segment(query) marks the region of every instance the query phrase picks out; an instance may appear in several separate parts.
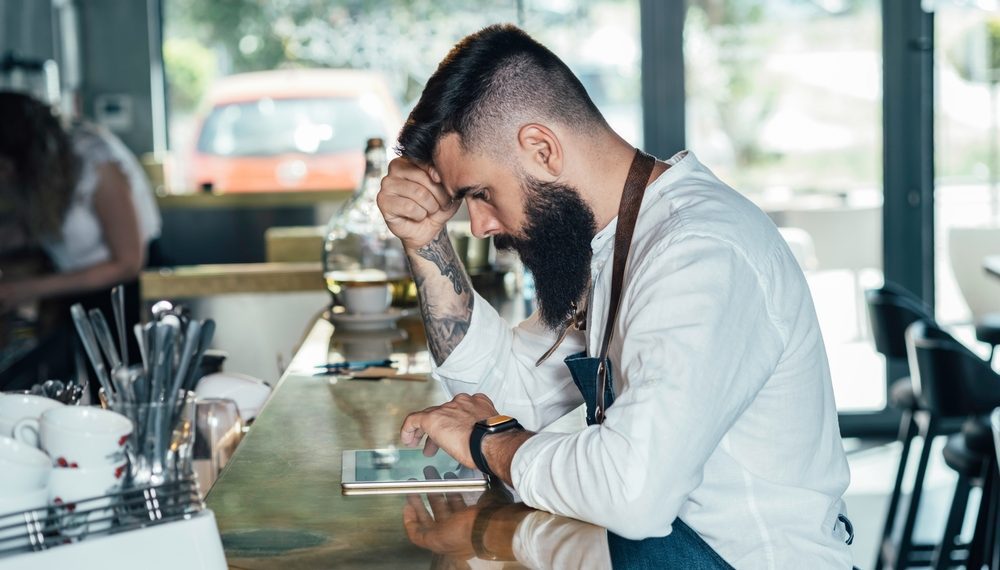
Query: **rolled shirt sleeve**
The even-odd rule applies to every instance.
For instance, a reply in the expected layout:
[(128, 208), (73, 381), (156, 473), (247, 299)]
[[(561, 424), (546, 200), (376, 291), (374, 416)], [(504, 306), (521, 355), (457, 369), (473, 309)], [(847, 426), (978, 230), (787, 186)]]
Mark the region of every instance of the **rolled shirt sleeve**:
[(527, 440), (513, 457), (512, 482), (525, 503), (534, 507), (597, 524), (629, 539), (667, 535), (686, 498), (702, 483), (703, 467), (724, 436), (772, 374), (782, 355), (784, 340), (769, 311), (759, 272), (732, 244), (713, 237), (690, 235), (659, 244), (626, 278), (625, 292), (611, 350), (616, 398), (607, 411), (604, 423), (570, 434), (541, 433)]
[(470, 327), (463, 339), (442, 365), (433, 367), (432, 376), (441, 382), (452, 396), (461, 393), (485, 393), (491, 398), (499, 412), (516, 417), (523, 426), (531, 431), (540, 430), (582, 404), (583, 400), (563, 362), (564, 357), (585, 350), (583, 333), (572, 332), (544, 364), (536, 368), (535, 361), (555, 342), (557, 335), (542, 325), (536, 314), (512, 328), (485, 299), (475, 292), (475, 297)]

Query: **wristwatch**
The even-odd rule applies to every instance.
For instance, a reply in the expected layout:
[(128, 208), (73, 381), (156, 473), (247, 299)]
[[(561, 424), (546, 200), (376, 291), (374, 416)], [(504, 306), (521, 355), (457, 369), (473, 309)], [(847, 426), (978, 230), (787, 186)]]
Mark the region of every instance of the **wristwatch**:
[(487, 435), (499, 433), (515, 429), (524, 429), (515, 418), (504, 415), (497, 415), (476, 422), (470, 436), (470, 452), (474, 462), (478, 469), (486, 475), (492, 478), (496, 476), (490, 469), (486, 460), (482, 452), (482, 440)]

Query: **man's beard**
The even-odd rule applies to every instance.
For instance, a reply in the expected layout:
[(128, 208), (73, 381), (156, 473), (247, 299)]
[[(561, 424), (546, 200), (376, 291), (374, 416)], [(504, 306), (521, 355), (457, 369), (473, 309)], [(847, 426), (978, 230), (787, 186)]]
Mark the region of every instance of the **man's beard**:
[(522, 236), (500, 235), (493, 237), (497, 249), (517, 251), (524, 266), (533, 274), (540, 319), (551, 330), (560, 330), (573, 312), (574, 304), (582, 299), (590, 279), (591, 242), (596, 233), (596, 221), (592, 211), (574, 187), (563, 184), (545, 182), (524, 174), (522, 184), (524, 190), (526, 222)]

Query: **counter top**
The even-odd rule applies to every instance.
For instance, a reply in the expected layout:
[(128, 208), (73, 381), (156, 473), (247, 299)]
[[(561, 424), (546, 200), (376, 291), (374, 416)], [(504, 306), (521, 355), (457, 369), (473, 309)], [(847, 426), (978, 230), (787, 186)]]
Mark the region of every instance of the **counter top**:
[[(313, 375), (317, 364), (344, 359), (371, 359), (391, 355), (402, 372), (428, 372), (430, 364), (421, 322), (415, 318), (403, 319), (396, 330), (366, 332), (337, 331), (324, 317), (316, 321), (273, 394), (207, 498), (207, 504), (215, 513), (231, 568), (419, 568), (461, 566), (475, 558), (512, 561), (502, 567), (581, 567), (580, 556), (589, 561), (588, 567), (608, 566), (607, 532), (589, 524), (533, 510), (490, 491), (485, 494), (343, 496), (340, 491), (342, 450), (381, 447), (398, 442), (398, 429), (407, 413), (446, 401), (447, 395), (436, 381), (388, 380), (365, 381)], [(574, 412), (549, 429), (570, 430), (583, 426), (582, 414)]]

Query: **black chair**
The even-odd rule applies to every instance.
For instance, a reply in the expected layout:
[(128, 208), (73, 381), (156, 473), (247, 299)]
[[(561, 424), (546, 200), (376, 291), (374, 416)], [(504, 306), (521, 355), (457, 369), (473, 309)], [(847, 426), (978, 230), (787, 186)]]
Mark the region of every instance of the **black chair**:
[[(902, 446), (899, 464), (884, 523), (875, 569), (880, 570), (887, 565), (892, 567), (897, 560), (908, 560), (913, 552), (929, 557), (935, 545), (912, 545), (912, 533), (915, 520), (906, 519), (902, 533), (895, 540), (898, 513), (902, 495), (902, 487), (913, 439), (918, 435), (923, 436), (924, 445), (917, 468), (914, 492), (910, 499), (911, 505), (918, 504), (930, 451), (929, 442), (948, 429), (954, 429), (954, 425), (943, 425), (919, 406), (909, 374), (889, 381), (889, 404), (902, 412), (898, 438)], [(917, 321), (934, 322), (933, 316), (925, 304), (916, 295), (897, 285), (886, 283), (882, 288), (865, 291), (865, 297), (876, 350), (889, 360), (908, 368), (905, 333), (908, 326)]]
[[(959, 474), (944, 534), (931, 559), (932, 567), (941, 569), (949, 568), (956, 564), (978, 569), (992, 558), (996, 528), (998, 480), (996, 454), (987, 415), (1000, 404), (1000, 378), (986, 362), (933, 323), (918, 321), (907, 328), (906, 339), (913, 383), (919, 406), (936, 418), (966, 418), (960, 433), (950, 436), (944, 450), (945, 463)], [(965, 518), (970, 489), (980, 486), (982, 494), (973, 541), (968, 544), (959, 544), (962, 523)], [(915, 516), (915, 508), (911, 506), (911, 514)]]

